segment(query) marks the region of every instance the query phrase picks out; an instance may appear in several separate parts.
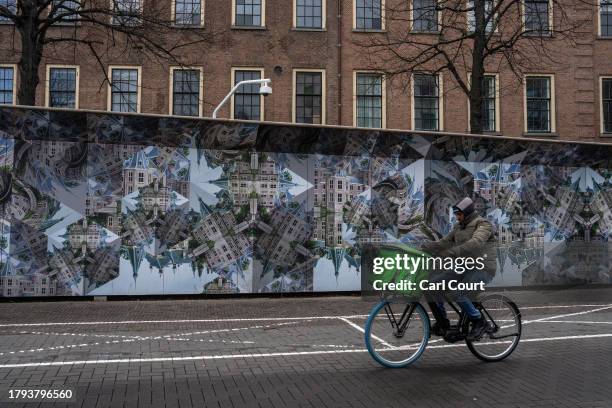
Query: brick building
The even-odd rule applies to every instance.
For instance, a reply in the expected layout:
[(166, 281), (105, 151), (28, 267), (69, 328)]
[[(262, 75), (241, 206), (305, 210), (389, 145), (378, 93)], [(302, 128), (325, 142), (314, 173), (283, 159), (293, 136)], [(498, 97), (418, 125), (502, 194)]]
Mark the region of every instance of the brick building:
[[(272, 79), (273, 94), (267, 98), (259, 97), (257, 86), (245, 87), (221, 113), (221, 117), (246, 118), (285, 122), (308, 122), (338, 125), (465, 132), (469, 130), (468, 100), (446, 71), (436, 77), (418, 77), (419, 89), (438, 89), (428, 95), (411, 95), (410, 88), (370, 72), (371, 66), (358, 42), (385, 31), (384, 0), (139, 0), (118, 0), (125, 7), (148, 7), (153, 4), (174, 21), (176, 31), (197, 30), (210, 33), (209, 42), (183, 48), (183, 67), (151, 63), (137, 50), (110, 47), (104, 62), (108, 76), (117, 86), (105, 85), (102, 70), (78, 45), (59, 45), (47, 52), (40, 69), (41, 82), (37, 94), (37, 104), (101, 110), (139, 111), (143, 113), (199, 115), (208, 117), (235, 81), (264, 77)], [(608, 0), (602, 0), (598, 5), (563, 0), (570, 18), (581, 23), (573, 45), (552, 36), (543, 40), (551, 43), (547, 48), (564, 62), (553, 69), (537, 67), (520, 79), (501, 67), (489, 67), (488, 127), (491, 132), (511, 136), (534, 135), (555, 138), (605, 141), (612, 133), (612, 7)], [(15, 103), (15, 94), (19, 41), (10, 21), (0, 21), (0, 102)], [(554, 24), (561, 16), (553, 1), (524, 0), (524, 9), (537, 10), (539, 20)], [(64, 24), (49, 30), (75, 30)], [(526, 120), (528, 106), (533, 107), (532, 120)], [(10, 5), (16, 0), (0, 0), (0, 4)], [(430, 3), (434, 0), (419, 0), (418, 4)], [(427, 24), (421, 24), (420, 29), (429, 30)], [(88, 30), (85, 25), (76, 30)]]

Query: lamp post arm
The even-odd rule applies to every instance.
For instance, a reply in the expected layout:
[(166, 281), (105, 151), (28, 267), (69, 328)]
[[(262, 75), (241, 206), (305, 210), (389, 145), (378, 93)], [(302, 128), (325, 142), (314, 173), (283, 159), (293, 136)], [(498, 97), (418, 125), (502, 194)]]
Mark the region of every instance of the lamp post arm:
[(229, 100), (232, 96), (240, 87), (244, 85), (255, 84), (266, 84), (272, 81), (269, 79), (257, 79), (255, 80), (247, 80), (241, 81), (234, 86), (215, 109), (213, 112), (212, 118), (215, 119), (217, 118), (217, 115), (220, 110)]

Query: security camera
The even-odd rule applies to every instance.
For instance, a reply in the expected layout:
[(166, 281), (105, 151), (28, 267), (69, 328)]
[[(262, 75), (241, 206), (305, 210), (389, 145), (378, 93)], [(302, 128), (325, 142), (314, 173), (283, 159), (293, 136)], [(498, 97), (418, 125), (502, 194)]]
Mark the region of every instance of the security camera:
[(272, 94), (272, 89), (267, 83), (263, 83), (265, 84), (262, 84), (259, 90), (260, 95), (262, 95), (265, 97), (270, 96), (268, 95)]

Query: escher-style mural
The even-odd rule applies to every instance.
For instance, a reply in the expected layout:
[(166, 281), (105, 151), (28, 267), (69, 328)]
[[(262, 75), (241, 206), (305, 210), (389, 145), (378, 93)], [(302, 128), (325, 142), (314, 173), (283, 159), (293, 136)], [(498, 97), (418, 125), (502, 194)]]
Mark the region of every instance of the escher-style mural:
[(401, 242), (412, 245), (438, 238), (449, 230), (453, 221), (450, 207), (465, 195), (474, 198), (479, 212), (495, 224), (498, 267), (494, 286), (524, 286), (587, 283), (611, 283), (609, 238), (612, 231), (612, 147), (503, 138), (223, 121), (6, 107), (0, 109), (0, 295), (5, 297), (292, 292), (360, 290), (363, 246), (385, 242)]

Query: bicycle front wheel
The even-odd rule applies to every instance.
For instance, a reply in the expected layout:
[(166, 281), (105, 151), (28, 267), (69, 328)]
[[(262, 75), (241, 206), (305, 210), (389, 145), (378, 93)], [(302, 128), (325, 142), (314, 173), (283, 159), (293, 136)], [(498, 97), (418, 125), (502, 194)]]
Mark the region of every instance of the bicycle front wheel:
[(517, 347), (521, 337), (522, 331), (521, 313), (515, 303), (505, 296), (497, 294), (485, 296), (479, 300), (478, 308), (486, 319), (489, 327), (483, 336), (479, 341), (466, 341), (469, 350), (479, 359), (488, 362), (493, 362), (500, 361), (508, 357)]
[(430, 326), (428, 315), (422, 305), (418, 303), (398, 303), (382, 300), (372, 310), (366, 322), (365, 331), (365, 338), (366, 346), (370, 354), (377, 362), (386, 367), (393, 368), (399, 368), (408, 366), (417, 360), (425, 350), (429, 338)]

